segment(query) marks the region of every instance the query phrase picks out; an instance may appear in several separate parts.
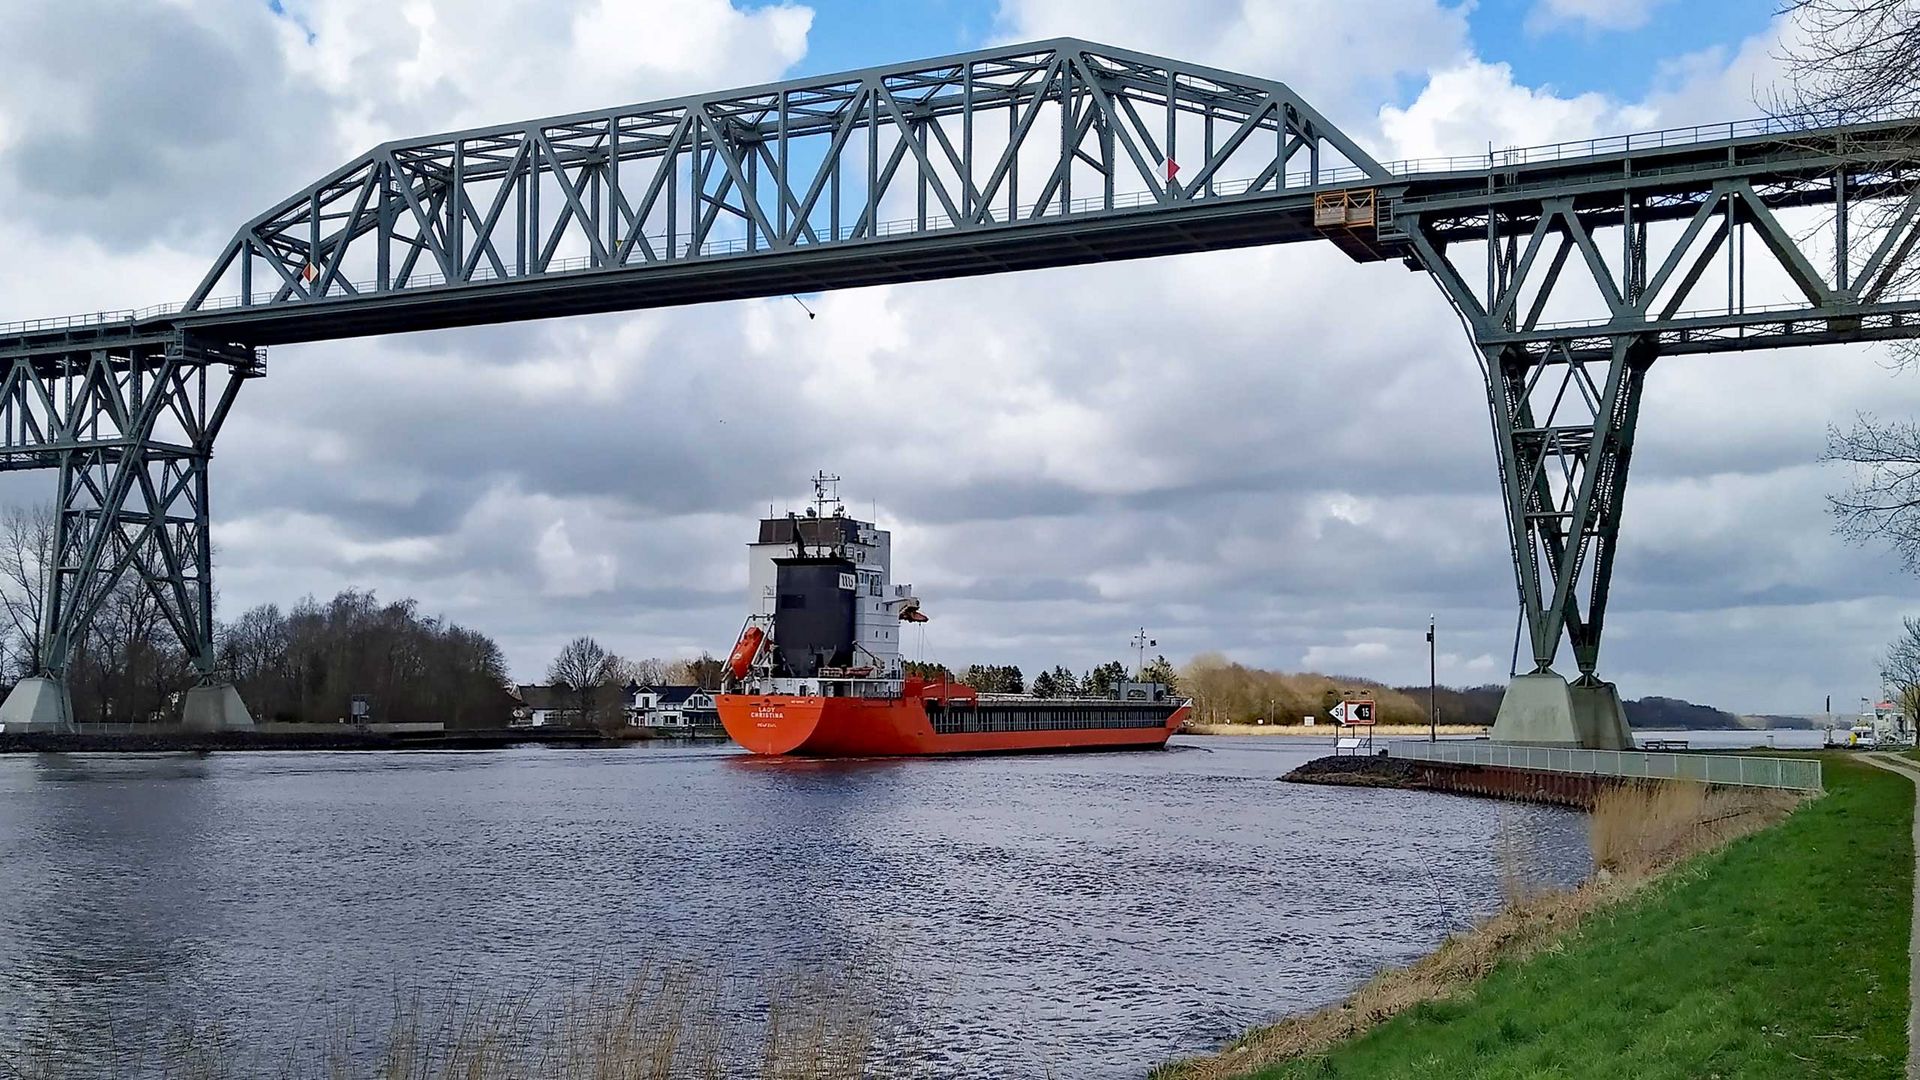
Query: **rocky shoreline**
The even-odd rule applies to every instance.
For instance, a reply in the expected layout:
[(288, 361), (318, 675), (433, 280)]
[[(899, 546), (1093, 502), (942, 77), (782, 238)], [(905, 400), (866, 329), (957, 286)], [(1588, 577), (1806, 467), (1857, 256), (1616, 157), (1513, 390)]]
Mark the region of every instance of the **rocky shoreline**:
[(1632, 782), (1618, 777), (1534, 770), (1492, 765), (1413, 760), (1389, 757), (1381, 752), (1371, 755), (1339, 755), (1314, 758), (1279, 779), (1287, 782), (1340, 786), (1416, 790), (1562, 806), (1577, 809), (1590, 809), (1599, 794)]

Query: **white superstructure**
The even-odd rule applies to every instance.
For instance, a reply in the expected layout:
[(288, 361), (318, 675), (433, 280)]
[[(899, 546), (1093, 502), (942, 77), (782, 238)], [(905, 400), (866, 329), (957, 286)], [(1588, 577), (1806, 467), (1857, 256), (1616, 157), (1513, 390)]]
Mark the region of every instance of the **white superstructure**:
[[(815, 477), (815, 501), (805, 512), (761, 519), (757, 539), (749, 545), (748, 592), (749, 624), (763, 628), (768, 643), (757, 652), (753, 680), (765, 693), (796, 692), (788, 683), (818, 684), (821, 679), (896, 680), (902, 678), (901, 639), (905, 621), (917, 615), (919, 603), (910, 586), (891, 581), (891, 534), (872, 523), (849, 517), (837, 493), (838, 478), (820, 474)], [(769, 646), (779, 645), (775, 628), (784, 607), (836, 608), (850, 598), (852, 610), (852, 641), (831, 666), (818, 666), (800, 677), (780, 667), (795, 667)], [(834, 571), (839, 590), (852, 596), (822, 596), (817, 588), (810, 594), (782, 593), (782, 567), (803, 560), (848, 564)]]

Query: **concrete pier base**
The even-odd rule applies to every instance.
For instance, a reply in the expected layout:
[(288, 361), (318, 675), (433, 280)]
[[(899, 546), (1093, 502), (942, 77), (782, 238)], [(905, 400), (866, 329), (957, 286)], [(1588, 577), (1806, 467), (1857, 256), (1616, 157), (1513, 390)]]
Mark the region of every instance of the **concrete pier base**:
[(1490, 737), (1493, 742), (1592, 749), (1629, 749), (1633, 745), (1616, 688), (1612, 684), (1598, 681), (1572, 685), (1552, 670), (1515, 677), (1503, 698)]
[(55, 679), (36, 676), (21, 679), (0, 705), (0, 730), (10, 733), (36, 731), (66, 731), (72, 729), (72, 709), (67, 687)]
[(1597, 680), (1573, 682), (1568, 688), (1573, 707), (1576, 730), (1581, 733), (1583, 748), (1617, 750), (1633, 749), (1634, 744), (1616, 684)]
[(229, 683), (212, 683), (193, 687), (187, 692), (183, 707), (182, 728), (191, 731), (251, 730), (254, 726), (254, 721), (235, 687)]

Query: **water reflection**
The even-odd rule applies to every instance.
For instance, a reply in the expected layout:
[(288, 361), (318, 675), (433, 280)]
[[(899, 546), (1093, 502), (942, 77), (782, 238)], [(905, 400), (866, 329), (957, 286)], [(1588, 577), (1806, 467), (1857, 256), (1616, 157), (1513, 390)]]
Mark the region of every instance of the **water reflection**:
[(1586, 872), (1583, 819), (1567, 812), (1416, 793), (1285, 786), (1273, 778), (1319, 749), (1262, 740), (1209, 740), (1165, 752), (914, 761), (782, 762), (710, 748), (604, 751), (532, 749), (490, 754), (359, 754), (0, 758), (0, 1013), (86, 1032), (108, 1022), (135, 1041), (182, 1018), (217, 1019), (262, 1047), (312, 1044), (345, 1011), (376, 1027), (400, 989), (450, 986), (543, 996), (662, 957), (690, 960), (721, 977), (800, 968), (847, 956), (880, 958), (933, 1002), (920, 1025), (940, 1070), (978, 1076), (1137, 1076), (1157, 1060), (1210, 1047), (1249, 1024), (1336, 998), (1388, 963), (1406, 961), (1500, 901), (1500, 837), (1514, 837), (1537, 878), (1568, 882)]

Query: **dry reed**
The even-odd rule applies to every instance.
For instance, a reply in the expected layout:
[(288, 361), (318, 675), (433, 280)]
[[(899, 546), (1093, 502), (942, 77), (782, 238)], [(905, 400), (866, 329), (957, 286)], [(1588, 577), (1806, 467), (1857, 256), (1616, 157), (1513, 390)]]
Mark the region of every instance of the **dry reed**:
[(1531, 957), (1576, 929), (1589, 915), (1634, 893), (1674, 865), (1780, 821), (1799, 804), (1799, 797), (1779, 791), (1711, 789), (1697, 783), (1653, 783), (1618, 787), (1597, 799), (1589, 826), (1596, 873), (1572, 890), (1534, 891), (1526, 885), (1512, 840), (1503, 833), (1498, 842), (1505, 908), (1469, 929), (1449, 936), (1435, 952), (1406, 967), (1385, 970), (1340, 1003), (1250, 1031), (1215, 1055), (1165, 1064), (1151, 1074), (1153, 1080), (1219, 1080), (1242, 1076), (1275, 1063), (1322, 1052), (1421, 1003), (1462, 996), (1498, 965)]
[(1782, 790), (1714, 788), (1698, 783), (1667, 782), (1626, 785), (1605, 791), (1596, 798), (1589, 825), (1591, 849), (1596, 867), (1613, 874), (1643, 875), (1657, 871), (1697, 853), (1713, 850), (1736, 838), (1780, 821), (1800, 803), (1800, 796)]
[(146, 1054), (47, 1033), (0, 1045), (0, 1080), (70, 1080), (78, 1077), (148, 1075), (175, 1080), (220, 1080), (269, 1076), (350, 1080), (886, 1080), (917, 1076), (920, 1037), (892, 1006), (900, 992), (890, 970), (853, 969), (767, 979), (727, 979), (686, 967), (650, 967), (624, 980), (593, 978), (584, 989), (556, 1000), (404, 995), (384, 1028), (360, 1040), (351, 1021), (333, 1025), (311, 1052), (288, 1051), (276, 1061), (250, 1057), (221, 1029), (204, 1025), (183, 1027)]

